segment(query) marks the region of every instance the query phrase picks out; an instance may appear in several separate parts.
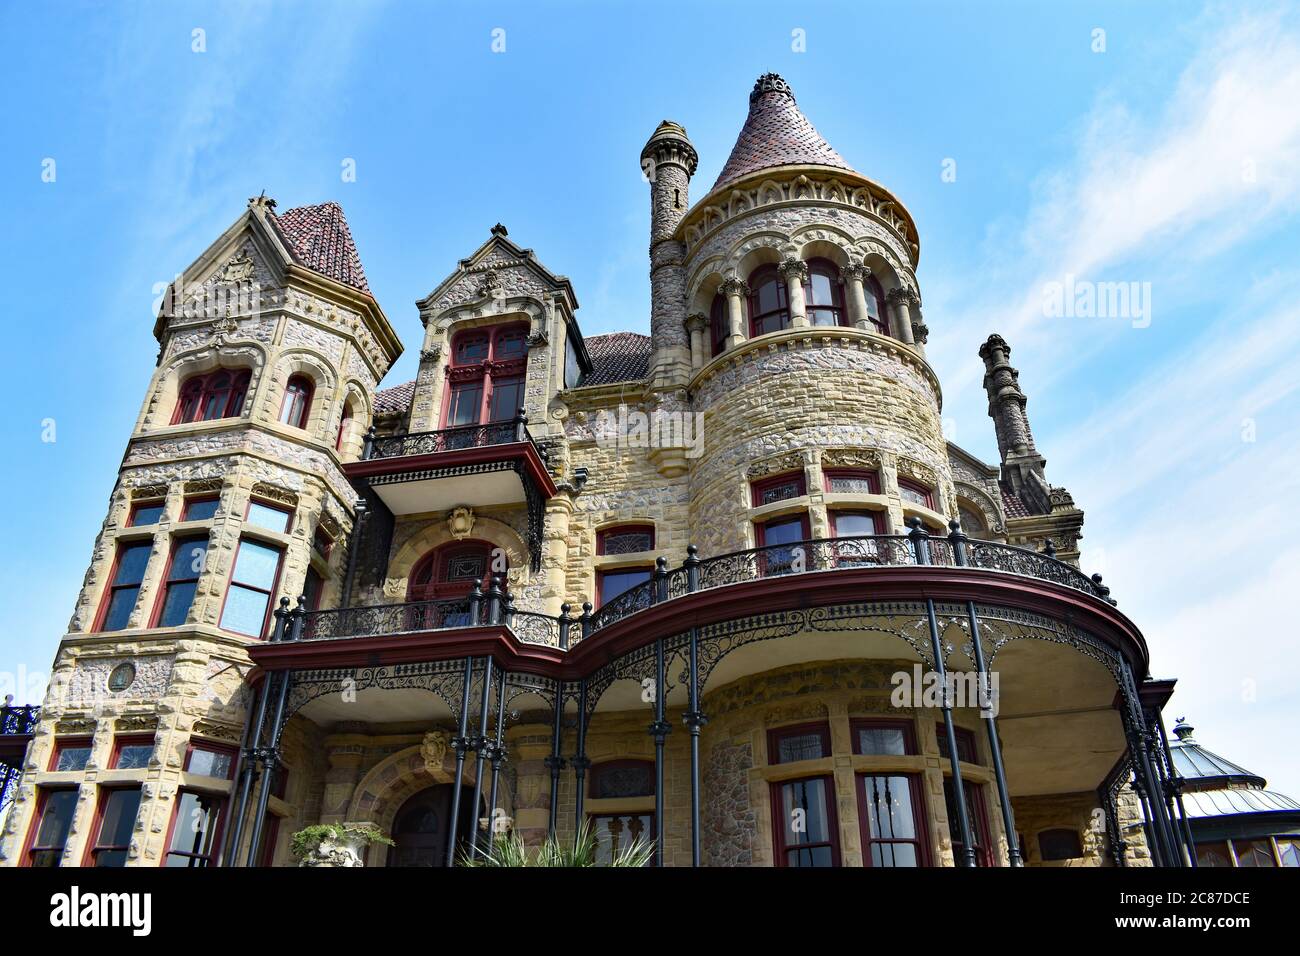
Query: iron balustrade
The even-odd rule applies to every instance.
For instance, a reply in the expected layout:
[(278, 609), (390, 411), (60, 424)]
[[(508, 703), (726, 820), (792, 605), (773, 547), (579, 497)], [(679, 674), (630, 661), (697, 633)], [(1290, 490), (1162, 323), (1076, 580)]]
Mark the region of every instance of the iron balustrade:
[(26, 705), (16, 706), (6, 702), (0, 709), (0, 736), (13, 736), (34, 734), (38, 722), (41, 709), (39, 705)]
[(378, 437), (372, 425), (364, 439), (362, 460), (382, 459), (421, 455), (523, 442), (528, 442), (543, 460), (547, 457), (533, 439), (527, 427), (527, 417), (522, 409), (512, 418), (501, 421), (452, 427), (433, 431)]
[(559, 616), (514, 608), (511, 597), (494, 585), (483, 591), (476, 587), (468, 598), (358, 607), (306, 612), (302, 640), (334, 639), (380, 634), (395, 634), (499, 624), (509, 627), (520, 642), (564, 649), (654, 605), (700, 591), (769, 578), (821, 573), (854, 568), (919, 566), (968, 567), (1048, 581), (1074, 589), (1113, 604), (1099, 576), (1090, 577), (1047, 552), (968, 538), (959, 532), (936, 538), (916, 528), (908, 535), (879, 535), (807, 540), (739, 551), (701, 560), (690, 546), (686, 562), (671, 571), (662, 557), (650, 579), (619, 594), (593, 613), (586, 603), (581, 614), (573, 617), (567, 604)]

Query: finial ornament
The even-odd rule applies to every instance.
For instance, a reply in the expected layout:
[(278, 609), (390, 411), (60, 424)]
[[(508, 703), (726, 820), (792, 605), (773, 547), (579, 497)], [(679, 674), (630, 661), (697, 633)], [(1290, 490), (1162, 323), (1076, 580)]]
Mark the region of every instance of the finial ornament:
[(796, 101), (792, 89), (784, 78), (775, 73), (765, 73), (758, 78), (750, 95), (751, 106), (759, 97), (769, 93), (777, 93), (787, 95), (792, 101)]

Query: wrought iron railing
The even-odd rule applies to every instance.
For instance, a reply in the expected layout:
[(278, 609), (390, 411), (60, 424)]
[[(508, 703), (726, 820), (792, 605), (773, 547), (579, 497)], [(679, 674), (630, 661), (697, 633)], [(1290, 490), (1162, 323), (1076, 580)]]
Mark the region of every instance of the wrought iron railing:
[(35, 730), (41, 709), (39, 705), (28, 705), (16, 706), (7, 701), (0, 708), (0, 736), (11, 736), (32, 734)]
[(764, 579), (858, 568), (913, 566), (969, 567), (1049, 581), (1069, 587), (1113, 604), (1099, 575), (1088, 577), (1076, 568), (1055, 558), (1053, 550), (1038, 552), (1016, 546), (970, 539), (958, 530), (946, 537), (931, 536), (915, 524), (910, 534), (816, 539), (739, 551), (701, 560), (690, 546), (686, 562), (671, 571), (661, 557), (650, 579), (616, 596), (593, 613), (590, 604), (584, 604), (581, 615), (571, 617), (569, 604), (556, 616), (516, 609), (499, 583), (491, 583), (485, 593), (477, 587), (464, 599), (370, 606), (302, 613), (303, 623), (296, 632), (302, 640), (328, 639), (380, 634), (396, 634), (479, 625), (506, 625), (522, 642), (564, 649), (649, 607), (700, 591)]
[(496, 422), (452, 427), (434, 431), (378, 437), (372, 425), (364, 438), (362, 460), (381, 459), (420, 455), (522, 442), (532, 442), (541, 457), (545, 457), (533, 440), (527, 428), (527, 417), (521, 408), (514, 418)]

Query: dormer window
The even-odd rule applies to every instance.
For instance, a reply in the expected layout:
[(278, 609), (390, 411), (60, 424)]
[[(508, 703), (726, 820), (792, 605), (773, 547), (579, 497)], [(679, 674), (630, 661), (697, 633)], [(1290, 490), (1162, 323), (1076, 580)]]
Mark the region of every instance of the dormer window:
[(171, 424), (178, 424), (213, 420), (238, 416), (242, 411), (251, 375), (248, 370), (230, 370), (220, 369), (211, 373), (191, 377), (183, 383)]
[(512, 324), (490, 329), (479, 329), (462, 332), (453, 339), (451, 365), (448, 370), (449, 381), (443, 416), (443, 428), (451, 428), (512, 420), (523, 406), (527, 349), (527, 325)]

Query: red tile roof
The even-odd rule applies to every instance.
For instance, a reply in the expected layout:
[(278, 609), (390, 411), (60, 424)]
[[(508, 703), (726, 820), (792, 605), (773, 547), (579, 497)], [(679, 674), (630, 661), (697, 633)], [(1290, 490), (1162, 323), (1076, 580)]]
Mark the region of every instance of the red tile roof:
[(609, 384), (643, 379), (647, 375), (652, 347), (650, 336), (631, 332), (617, 332), (585, 338), (586, 347), (594, 369), (580, 382), (583, 386)]
[(759, 170), (787, 165), (824, 165), (852, 171), (851, 167), (816, 130), (798, 108), (789, 85), (778, 74), (770, 73), (759, 77), (751, 93), (749, 113), (726, 164), (714, 185), (713, 191)]
[(1001, 489), (1001, 495), (1006, 516), (1011, 518), (1030, 517), (1032, 513), (1027, 505), (1017, 494)]
[(369, 294), (370, 289), (348, 225), (341, 208), (335, 201), (294, 208), (272, 215), (288, 243), (295, 260), (300, 264), (325, 276)]
[(412, 401), (416, 382), (412, 380), (405, 383), (378, 391), (375, 396), (374, 409), (376, 415), (385, 415), (408, 410)]

